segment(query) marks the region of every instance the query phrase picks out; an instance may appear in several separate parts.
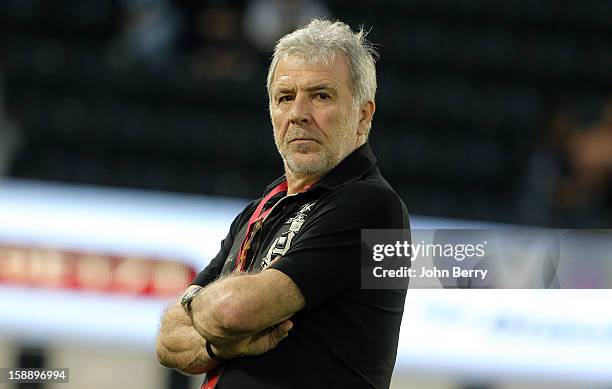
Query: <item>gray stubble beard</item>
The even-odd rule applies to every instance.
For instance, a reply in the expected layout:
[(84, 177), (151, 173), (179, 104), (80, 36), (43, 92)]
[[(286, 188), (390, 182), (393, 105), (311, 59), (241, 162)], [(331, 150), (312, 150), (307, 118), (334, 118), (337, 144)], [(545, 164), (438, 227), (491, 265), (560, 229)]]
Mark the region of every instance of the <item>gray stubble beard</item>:
[[(353, 145), (349, 145), (351, 139), (349, 128), (356, 128), (357, 124), (354, 119), (354, 114), (347, 117), (341, 122), (341, 127), (343, 142), (340, 143), (345, 147), (334, 147), (330, 149), (323, 147), (323, 151), (320, 159), (312, 162), (298, 162), (293, 159), (291, 153), (280, 145), (280, 141), (274, 136), (275, 143), (278, 151), (282, 158), (286, 169), (296, 176), (308, 176), (321, 177), (326, 174), (334, 168), (349, 154), (353, 151)], [(306, 146), (301, 146), (297, 149), (299, 153), (299, 148), (303, 148)], [(335, 155), (330, 155), (332, 153)]]

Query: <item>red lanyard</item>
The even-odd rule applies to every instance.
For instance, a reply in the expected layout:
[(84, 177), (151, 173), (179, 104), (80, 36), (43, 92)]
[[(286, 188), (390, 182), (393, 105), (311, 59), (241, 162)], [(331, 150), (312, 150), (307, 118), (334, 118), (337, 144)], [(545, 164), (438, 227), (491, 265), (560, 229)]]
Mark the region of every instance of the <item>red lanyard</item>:
[(253, 231), (253, 224), (258, 223), (258, 228), (260, 228), (264, 218), (268, 215), (272, 208), (270, 208), (262, 212), (263, 209), (266, 204), (272, 197), (281, 192), (287, 191), (288, 186), (286, 180), (271, 190), (260, 202), (256, 209), (249, 220), (245, 237), (242, 243), (236, 263), (236, 270), (243, 271), (245, 270), (247, 253), (252, 239), (255, 234)]
[[(236, 261), (236, 270), (244, 271), (246, 264), (246, 256), (253, 237), (256, 231), (252, 231), (254, 224), (260, 228), (265, 218), (272, 209), (272, 207), (262, 212), (265, 205), (272, 197), (279, 193), (287, 190), (288, 186), (286, 181), (284, 181), (269, 192), (260, 202), (249, 220), (245, 237), (242, 243), (239, 255)], [(222, 370), (222, 366), (219, 366), (206, 374), (206, 379), (200, 389), (214, 389), (221, 375)], [(312, 186), (312, 184), (305, 187), (303, 191), (309, 190)]]
[[(245, 237), (242, 243), (236, 263), (236, 270), (244, 271), (246, 263), (246, 257), (252, 238), (252, 228), (255, 223), (259, 223), (260, 227), (263, 219), (268, 215), (272, 208), (262, 212), (265, 205), (272, 197), (281, 192), (286, 191), (288, 187), (286, 180), (271, 190), (260, 202), (249, 220)], [(206, 374), (206, 379), (200, 389), (214, 389), (221, 375), (222, 366), (220, 366)]]

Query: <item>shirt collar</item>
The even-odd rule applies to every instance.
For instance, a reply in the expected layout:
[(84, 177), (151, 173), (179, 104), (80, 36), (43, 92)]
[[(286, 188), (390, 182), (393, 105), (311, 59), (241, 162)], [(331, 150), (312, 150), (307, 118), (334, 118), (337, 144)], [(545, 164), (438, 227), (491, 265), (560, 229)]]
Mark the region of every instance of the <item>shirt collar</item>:
[[(374, 166), (377, 160), (368, 141), (366, 143), (355, 150), (343, 160), (333, 169), (312, 186), (312, 189), (320, 187), (331, 190), (335, 189), (345, 184), (356, 180), (360, 178), (365, 174), (367, 170)], [(283, 175), (267, 186), (264, 195), (268, 193), (275, 187), (287, 179)]]

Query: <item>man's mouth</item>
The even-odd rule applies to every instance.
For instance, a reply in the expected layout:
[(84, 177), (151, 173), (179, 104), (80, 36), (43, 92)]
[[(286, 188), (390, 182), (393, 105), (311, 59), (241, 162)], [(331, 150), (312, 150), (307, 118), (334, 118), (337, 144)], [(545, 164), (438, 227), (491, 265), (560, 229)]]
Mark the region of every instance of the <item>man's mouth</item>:
[(297, 138), (289, 141), (289, 143), (294, 143), (294, 142), (298, 143), (307, 142), (314, 142), (319, 143), (316, 139), (308, 138)]

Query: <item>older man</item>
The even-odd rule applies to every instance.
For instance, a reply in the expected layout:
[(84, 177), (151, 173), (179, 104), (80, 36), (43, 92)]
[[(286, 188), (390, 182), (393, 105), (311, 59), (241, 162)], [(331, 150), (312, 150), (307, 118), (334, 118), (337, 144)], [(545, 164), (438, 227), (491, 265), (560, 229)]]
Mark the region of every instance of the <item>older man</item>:
[(376, 160), (367, 141), (375, 109), (376, 78), (373, 51), (361, 32), (355, 33), (345, 23), (314, 20), (307, 26), (283, 37), (277, 44), (268, 76), (269, 106), (275, 142), (284, 162), (285, 174), (266, 189), (262, 198), (251, 203), (234, 220), (218, 254), (196, 278), (181, 298), (168, 309), (163, 318), (157, 344), (158, 358), (162, 364), (191, 374), (208, 373), (203, 388), (286, 388), (388, 388), (393, 370), (406, 289), (376, 290), (362, 289), (360, 283), (360, 229), (408, 229), (407, 212), (401, 200), (381, 175), (375, 164)]

